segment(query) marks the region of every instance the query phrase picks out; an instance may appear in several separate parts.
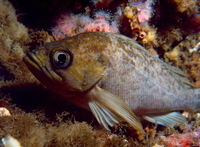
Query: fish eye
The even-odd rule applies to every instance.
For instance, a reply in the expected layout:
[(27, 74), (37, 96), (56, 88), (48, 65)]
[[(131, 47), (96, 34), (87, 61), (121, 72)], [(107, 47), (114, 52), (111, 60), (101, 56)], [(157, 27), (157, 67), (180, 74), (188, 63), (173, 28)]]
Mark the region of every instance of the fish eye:
[(52, 62), (55, 67), (60, 68), (64, 68), (68, 67), (71, 61), (71, 58), (70, 53), (64, 50), (58, 50), (54, 52), (53, 51), (52, 58)]

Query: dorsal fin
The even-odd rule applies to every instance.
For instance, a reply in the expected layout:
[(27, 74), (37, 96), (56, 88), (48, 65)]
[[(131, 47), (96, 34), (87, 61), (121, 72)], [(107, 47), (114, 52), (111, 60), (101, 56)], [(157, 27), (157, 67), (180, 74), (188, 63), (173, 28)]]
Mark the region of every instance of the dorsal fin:
[(159, 62), (160, 62), (161, 66), (165, 69), (168, 70), (169, 73), (172, 74), (172, 75), (179, 83), (185, 87), (190, 88), (192, 88), (196, 86), (190, 82), (186, 76), (186, 75), (182, 70), (167, 63), (162, 60), (151, 53), (142, 46), (132, 39), (121, 35), (117, 35), (116, 33), (116, 35), (119, 39), (126, 40), (133, 45), (134, 48), (139, 50), (145, 54), (146, 58), (148, 57), (152, 60)]
[(190, 87), (191, 88), (196, 86), (190, 82), (188, 78), (187, 78), (185, 73), (180, 69), (173, 66), (169, 64), (164, 62), (163, 65), (164, 66), (165, 66), (168, 71), (172, 74), (175, 79), (181, 83), (182, 83), (183, 86)]
[(195, 85), (191, 83), (187, 77), (186, 77), (187, 75), (179, 68), (173, 66), (165, 62), (159, 58), (155, 56), (152, 54), (142, 46), (138, 44), (139, 45), (134, 45), (138, 48), (136, 49), (139, 49), (145, 53), (145, 55), (156, 61), (156, 60), (161, 63), (161, 67), (162, 66), (167, 70), (168, 70), (170, 74), (173, 74), (171, 75), (185, 87), (190, 88), (196, 87), (195, 86)]

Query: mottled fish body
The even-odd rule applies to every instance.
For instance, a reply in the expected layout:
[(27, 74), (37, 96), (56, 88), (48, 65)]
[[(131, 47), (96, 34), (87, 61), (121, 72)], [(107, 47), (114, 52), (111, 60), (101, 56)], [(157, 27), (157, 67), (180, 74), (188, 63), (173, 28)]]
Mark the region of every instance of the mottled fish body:
[(138, 116), (152, 122), (167, 126), (173, 126), (177, 123), (180, 123), (185, 121), (181, 114), (175, 111), (183, 110), (192, 111), (198, 111), (200, 107), (200, 89), (192, 89), (193, 85), (188, 80), (180, 69), (174, 67), (164, 62), (150, 53), (148, 51), (131, 39), (122, 35), (102, 32), (88, 32), (69, 38), (49, 43), (30, 52), (24, 57), (24, 61), (28, 67), (37, 78), (48, 87), (65, 97), (69, 101), (80, 107), (91, 110), (98, 121), (107, 129), (120, 121), (126, 121), (137, 130), (143, 133), (142, 126), (139, 121)]

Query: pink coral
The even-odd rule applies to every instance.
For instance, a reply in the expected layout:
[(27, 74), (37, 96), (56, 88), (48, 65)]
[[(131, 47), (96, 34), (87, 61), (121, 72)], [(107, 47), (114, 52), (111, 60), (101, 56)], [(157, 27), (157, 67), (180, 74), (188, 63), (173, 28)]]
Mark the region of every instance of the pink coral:
[(116, 22), (117, 21), (112, 21), (111, 23), (109, 22), (110, 16), (109, 14), (102, 11), (100, 11), (95, 14), (95, 19), (91, 19), (91, 20), (90, 24), (86, 24), (84, 29), (86, 33), (87, 32), (92, 32), (101, 31), (113, 33), (117, 33), (118, 31), (118, 26)]
[(73, 36), (73, 33), (76, 27), (77, 18), (78, 18), (77, 16), (73, 15), (69, 14), (71, 15), (62, 15), (58, 21), (56, 22), (59, 24), (54, 27), (56, 28), (53, 28), (53, 34), (56, 39), (59, 40), (65, 37), (65, 34), (68, 34), (69, 36)]
[[(185, 147), (188, 147), (194, 144), (194, 139), (197, 138), (195, 139), (200, 139), (200, 129), (198, 129), (195, 131), (190, 133), (180, 134), (173, 134), (168, 137), (162, 136), (159, 137), (163, 140), (163, 141), (167, 143), (167, 146)], [(197, 144), (199, 147), (200, 143), (200, 142), (198, 142)]]
[(139, 23), (142, 23), (148, 21), (152, 15), (153, 10), (151, 4), (152, 6), (153, 0), (147, 0), (144, 2), (140, 0), (137, 1), (133, 0), (131, 1), (129, 1), (129, 3), (132, 7), (136, 7), (139, 13), (138, 14), (138, 19)]
[(117, 21), (111, 21), (110, 18), (110, 14), (103, 11), (100, 11), (95, 13), (94, 18), (91, 18), (87, 15), (78, 15), (70, 14), (62, 15), (60, 19), (57, 21), (57, 25), (53, 29), (53, 36), (57, 39), (55, 40), (59, 40), (65, 37), (65, 36), (70, 37), (81, 33), (88, 32), (94, 32), (101, 31), (113, 33), (117, 33), (119, 32), (118, 28), (118, 24)]

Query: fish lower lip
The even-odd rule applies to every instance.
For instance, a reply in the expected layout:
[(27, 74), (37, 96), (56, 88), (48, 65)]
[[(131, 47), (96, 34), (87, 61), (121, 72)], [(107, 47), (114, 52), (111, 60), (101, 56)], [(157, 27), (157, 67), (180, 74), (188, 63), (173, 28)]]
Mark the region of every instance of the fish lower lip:
[(27, 52), (27, 56), (29, 59), (30, 60), (35, 63), (35, 65), (41, 69), (41, 71), (43, 66), (42, 63), (38, 57), (32, 52)]
[(39, 59), (34, 55), (35, 54), (31, 52), (27, 52), (27, 56), (23, 57), (23, 60), (24, 62), (31, 71), (32, 72), (33, 71), (32, 68), (33, 68), (38, 71), (41, 71), (41, 64), (37, 64), (40, 63), (41, 63)]
[[(23, 59), (24, 61), (31, 71), (32, 72), (34, 73), (34, 70), (37, 70), (37, 72), (41, 72), (41, 74), (43, 74), (48, 78), (51, 83), (55, 82), (56, 81), (62, 81), (62, 78), (56, 74), (56, 73), (52, 71), (47, 69), (47, 67), (43, 65), (43, 64), (37, 56), (32, 52), (27, 52), (27, 57), (26, 55)], [(41, 76), (43, 75), (39, 75), (37, 76)], [(34, 75), (36, 75), (35, 73)]]
[(28, 52), (27, 55), (32, 62), (34, 62), (35, 66), (37, 66), (43, 73), (49, 77), (49, 79), (52, 79), (51, 75), (48, 73), (48, 71), (44, 65), (43, 67), (43, 65), (39, 58), (32, 52)]

